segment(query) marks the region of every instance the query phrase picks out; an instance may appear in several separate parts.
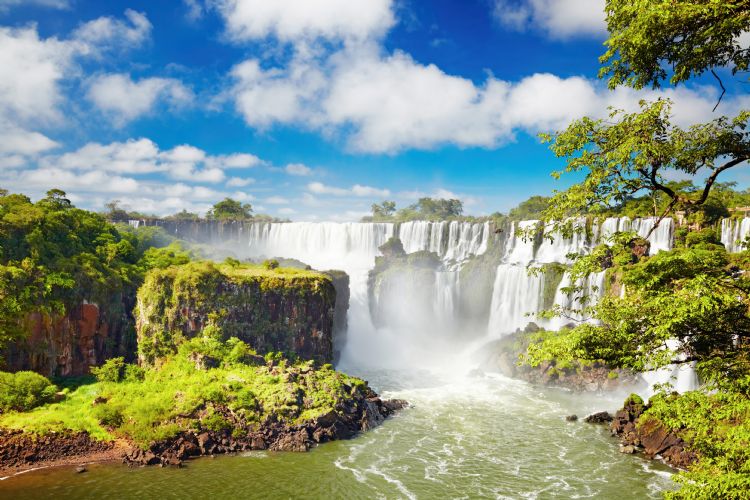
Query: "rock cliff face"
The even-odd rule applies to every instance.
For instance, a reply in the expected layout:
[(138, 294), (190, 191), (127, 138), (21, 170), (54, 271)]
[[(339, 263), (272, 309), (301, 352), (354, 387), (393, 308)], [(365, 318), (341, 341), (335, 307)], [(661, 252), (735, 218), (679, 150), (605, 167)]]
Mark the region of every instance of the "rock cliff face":
[(333, 270), (325, 272), (332, 280), (336, 295), (334, 310), (333, 342), (334, 358), (334, 363), (338, 363), (342, 351), (346, 342), (346, 335), (348, 327), (348, 313), (350, 298), (350, 278), (345, 272)]
[(93, 304), (82, 304), (63, 316), (38, 313), (31, 314), (26, 318), (24, 328), (29, 337), (10, 344), (3, 353), (5, 365), (3, 369), (10, 371), (31, 370), (47, 376), (74, 376), (88, 374), (91, 366), (98, 366), (111, 357), (122, 356), (130, 360), (134, 357), (135, 349), (134, 324), (132, 318), (126, 311), (132, 309), (133, 299), (122, 301), (129, 303), (106, 308)]
[(287, 269), (268, 270), (257, 266), (218, 266), (204, 261), (179, 267), (152, 271), (138, 293), (136, 319), (140, 362), (150, 364), (160, 357), (173, 352), (180, 339), (194, 337), (210, 326), (215, 327), (224, 338), (236, 337), (246, 342), (259, 353), (274, 351), (293, 354), (303, 359), (311, 359), (325, 363), (333, 362), (336, 301), (337, 294), (331, 276), (311, 271)]
[(641, 449), (647, 458), (661, 457), (670, 466), (681, 468), (686, 468), (697, 460), (697, 456), (685, 441), (657, 420), (643, 415), (648, 408), (640, 398), (631, 396), (625, 403), (623, 408), (616, 413), (611, 424), (612, 433), (620, 438), (624, 450), (634, 452)]

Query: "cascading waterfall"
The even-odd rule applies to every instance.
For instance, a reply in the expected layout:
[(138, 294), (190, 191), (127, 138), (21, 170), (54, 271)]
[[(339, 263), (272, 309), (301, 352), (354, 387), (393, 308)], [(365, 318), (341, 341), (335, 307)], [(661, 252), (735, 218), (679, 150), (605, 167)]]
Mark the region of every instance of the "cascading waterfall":
[[(480, 255), (486, 251), (491, 232), (490, 223), (442, 222), (415, 221), (398, 224), (384, 223), (256, 223), (247, 225), (244, 234), (249, 240), (250, 256), (258, 258), (280, 257), (297, 259), (318, 269), (342, 269), (350, 276), (349, 334), (343, 355), (351, 362), (367, 362), (361, 357), (392, 361), (397, 366), (404, 363), (394, 353), (409, 357), (409, 349), (415, 350), (420, 342), (414, 336), (418, 334), (420, 315), (426, 316), (422, 302), (429, 301), (430, 324), (439, 326), (441, 330), (449, 329), (455, 322), (456, 303), (459, 292), (459, 272), (461, 263), (473, 255)], [(411, 253), (424, 250), (436, 253), (443, 260), (443, 266), (434, 271), (433, 289), (429, 290), (415, 289), (415, 284), (404, 281), (394, 283), (398, 290), (388, 289), (385, 293), (398, 299), (397, 317), (391, 318), (396, 326), (375, 327), (369, 311), (368, 296), (368, 273), (374, 266), (378, 250), (389, 238), (396, 235), (400, 238), (406, 252)], [(376, 302), (384, 299), (375, 296)], [(410, 293), (401, 293), (408, 289)]]
[(742, 246), (742, 242), (750, 235), (750, 217), (746, 217), (741, 219), (726, 219), (722, 220), (721, 229), (721, 240), (728, 252), (736, 253), (746, 249)]
[(491, 336), (501, 336), (505, 334), (509, 334), (535, 320), (527, 315), (539, 312), (542, 305), (541, 300), (544, 289), (544, 278), (542, 273), (529, 273), (525, 266), (516, 264), (501, 264), (497, 269), (492, 300), (490, 309), (489, 330)]
[[(245, 225), (242, 234), (248, 240), (250, 256), (294, 258), (320, 269), (342, 269), (350, 275), (351, 296), (349, 315), (350, 330), (342, 357), (348, 363), (366, 363), (370, 358), (382, 366), (384, 361), (392, 361), (394, 366), (402, 366), (416, 358), (423, 360), (423, 346), (437, 342), (458, 325), (457, 314), (461, 295), (460, 268), (470, 257), (485, 254), (492, 239), (492, 229), (488, 223), (414, 221), (399, 224), (383, 223), (256, 223)], [(551, 330), (564, 326), (570, 319), (539, 320), (533, 316), (545, 307), (545, 298), (553, 291), (545, 289), (544, 269), (529, 274), (529, 266), (570, 263), (568, 254), (585, 253), (617, 231), (634, 231), (644, 237), (653, 227), (656, 219), (610, 218), (586, 228), (586, 219), (573, 220), (575, 231), (567, 239), (551, 233), (552, 238), (533, 237), (538, 221), (515, 222), (498, 239), (505, 248), (496, 271), (487, 321), (488, 337), (495, 338), (509, 334), (533, 321)], [(370, 315), (368, 300), (368, 273), (374, 266), (379, 247), (394, 235), (399, 237), (407, 253), (425, 251), (437, 253), (443, 264), (435, 272), (426, 289), (406, 277), (400, 284), (396, 281), (375, 301), (396, 299), (398, 313), (386, 325), (376, 328)], [(654, 252), (671, 248), (674, 229), (671, 219), (665, 219), (649, 237)], [(593, 305), (603, 294), (604, 272), (590, 276), (580, 283), (587, 305)], [(570, 275), (565, 273), (554, 293), (554, 303), (564, 308), (581, 309), (581, 297), (571, 297), (561, 290), (570, 285)], [(420, 322), (420, 315), (429, 316), (430, 322)], [(741, 236), (742, 226), (738, 229), (733, 225), (731, 230)], [(682, 382), (690, 378), (689, 374), (680, 374)]]
[(411, 253), (424, 250), (435, 253), (446, 261), (462, 261), (473, 255), (481, 255), (486, 251), (490, 228), (489, 222), (481, 224), (455, 221), (446, 222), (411, 221), (399, 224), (398, 236), (402, 243), (406, 252)]
[(595, 240), (598, 244), (607, 242), (610, 237), (617, 232), (634, 232), (644, 238), (648, 235), (648, 240), (651, 244), (651, 253), (669, 250), (673, 247), (674, 229), (674, 221), (670, 218), (666, 218), (661, 221), (656, 229), (649, 235), (649, 233), (656, 223), (658, 219), (655, 217), (632, 219), (628, 217), (621, 217), (619, 218), (607, 218), (594, 230)]
[(573, 221), (573, 233), (568, 237), (564, 237), (553, 230), (549, 224), (545, 226), (543, 242), (537, 251), (534, 260), (540, 263), (570, 263), (566, 255), (573, 254), (585, 253), (590, 247), (586, 237), (586, 218), (579, 218)]

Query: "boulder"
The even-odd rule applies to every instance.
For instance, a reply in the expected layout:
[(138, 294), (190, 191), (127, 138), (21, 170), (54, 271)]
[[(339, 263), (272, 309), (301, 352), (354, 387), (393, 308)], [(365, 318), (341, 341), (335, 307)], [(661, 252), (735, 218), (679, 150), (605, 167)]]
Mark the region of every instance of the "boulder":
[(614, 417), (609, 413), (605, 411), (601, 411), (603, 412), (598, 412), (585, 417), (584, 421), (588, 423), (599, 424), (608, 423), (613, 421)]

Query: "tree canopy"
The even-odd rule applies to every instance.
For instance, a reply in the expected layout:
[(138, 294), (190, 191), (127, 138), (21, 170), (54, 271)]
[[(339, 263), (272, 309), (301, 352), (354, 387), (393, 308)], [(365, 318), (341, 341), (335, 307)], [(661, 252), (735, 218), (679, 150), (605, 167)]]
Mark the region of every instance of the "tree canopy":
[(147, 269), (182, 262), (189, 257), (183, 248), (175, 245), (164, 249), (156, 249), (170, 243), (173, 239), (157, 228), (150, 227), (136, 230), (125, 225), (121, 228), (110, 223), (102, 215), (73, 207), (62, 190), (53, 189), (42, 199), (34, 203), (25, 195), (4, 193), (0, 198), (0, 347), (6, 342), (26, 334), (21, 322), (28, 313), (64, 314), (85, 300), (103, 305), (120, 306), (124, 294), (134, 293)]
[[(560, 220), (572, 214), (587, 213), (622, 204), (638, 193), (661, 193), (669, 199), (662, 216), (676, 209), (691, 210), (706, 202), (713, 186), (721, 173), (746, 162), (750, 157), (750, 135), (746, 129), (750, 112), (741, 112), (734, 120), (722, 116), (708, 123), (695, 125), (685, 129), (671, 123), (671, 101), (660, 99), (652, 103), (642, 102), (639, 113), (612, 112), (609, 120), (595, 120), (587, 117), (574, 122), (565, 130), (552, 135), (543, 135), (543, 140), (550, 143), (555, 156), (567, 158), (566, 170), (552, 174), (558, 178), (564, 173), (586, 171), (586, 179), (567, 190), (554, 195), (545, 214), (547, 219)], [(709, 173), (702, 187), (696, 194), (674, 189), (665, 179), (679, 175), (694, 177), (700, 171)]]
[(733, 73), (746, 71), (750, 62), (750, 48), (743, 45), (740, 36), (750, 30), (750, 4), (745, 0), (607, 0), (606, 9), (609, 37), (605, 44), (607, 51), (600, 59), (603, 65), (600, 72), (600, 77), (608, 77), (611, 89), (624, 84), (638, 89), (647, 86), (660, 87), (667, 78), (672, 85), (681, 83), (715, 68), (730, 67)]
[(251, 204), (243, 204), (239, 201), (229, 198), (225, 198), (225, 199), (215, 204), (211, 210), (206, 214), (209, 219), (224, 220), (246, 220), (252, 218), (252, 208)]

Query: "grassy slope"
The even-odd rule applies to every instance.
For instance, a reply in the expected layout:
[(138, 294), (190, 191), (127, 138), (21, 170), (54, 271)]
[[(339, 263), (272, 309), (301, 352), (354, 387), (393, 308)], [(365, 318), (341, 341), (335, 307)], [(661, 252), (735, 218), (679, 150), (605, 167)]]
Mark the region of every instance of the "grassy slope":
[[(333, 410), (337, 403), (350, 395), (353, 387), (361, 387), (365, 382), (335, 371), (328, 365), (315, 369), (311, 362), (288, 365), (284, 360), (270, 368), (266, 365), (256, 366), (231, 359), (239, 352), (210, 339), (200, 338), (183, 345), (178, 354), (159, 367), (146, 370), (144, 379), (116, 382), (98, 382), (80, 386), (68, 394), (63, 402), (47, 405), (25, 413), (13, 412), (0, 416), (0, 427), (19, 429), (38, 434), (67, 430), (88, 432), (97, 439), (127, 438), (144, 447), (153, 441), (174, 437), (179, 431), (207, 429), (216, 430), (227, 424), (214, 410), (218, 407), (227, 408), (236, 416), (252, 425), (257, 425), (273, 415), (280, 423), (292, 424), (304, 422)], [(198, 369), (189, 357), (195, 351), (214, 352), (222, 351), (224, 358), (219, 367), (210, 369)]]

